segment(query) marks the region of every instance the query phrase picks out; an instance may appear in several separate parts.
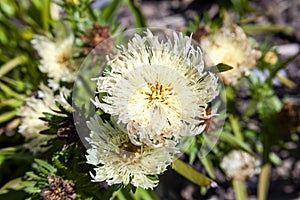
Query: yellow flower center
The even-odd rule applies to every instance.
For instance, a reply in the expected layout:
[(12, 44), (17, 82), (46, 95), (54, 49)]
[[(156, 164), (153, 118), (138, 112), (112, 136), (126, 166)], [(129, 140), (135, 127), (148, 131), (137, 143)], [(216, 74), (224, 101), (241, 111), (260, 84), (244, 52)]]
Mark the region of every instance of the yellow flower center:
[(167, 86), (163, 86), (163, 85), (159, 83), (151, 84), (153, 83), (148, 83), (148, 86), (146, 87), (141, 88), (139, 92), (142, 94), (143, 94), (147, 95), (146, 100), (149, 100), (149, 103), (156, 102), (166, 103), (167, 98), (173, 95), (172, 87)]
[(124, 142), (118, 147), (125, 151), (132, 153), (141, 153), (141, 146), (136, 146), (129, 141), (125, 141), (127, 142)]
[(122, 160), (127, 162), (130, 161), (136, 163), (140, 160), (135, 158), (139, 158), (139, 156), (142, 152), (142, 146), (136, 146), (129, 141), (125, 141), (127, 142), (124, 142), (118, 147), (123, 150), (120, 154), (120, 156)]
[(57, 63), (62, 64), (63, 64), (69, 61), (70, 57), (69, 59), (69, 56), (63, 53), (57, 60)]

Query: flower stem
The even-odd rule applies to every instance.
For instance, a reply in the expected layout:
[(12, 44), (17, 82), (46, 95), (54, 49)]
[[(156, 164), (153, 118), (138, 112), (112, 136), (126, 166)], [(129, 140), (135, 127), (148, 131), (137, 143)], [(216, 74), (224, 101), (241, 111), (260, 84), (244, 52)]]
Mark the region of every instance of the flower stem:
[(258, 189), (258, 200), (265, 200), (267, 197), (269, 185), (269, 181), (271, 165), (270, 163), (267, 163), (262, 166), (261, 172), (259, 176)]
[(247, 200), (247, 193), (246, 186), (244, 180), (237, 180), (233, 179), (232, 181), (234, 190), (235, 192), (235, 196), (237, 200)]
[(235, 116), (231, 114), (230, 116), (229, 114), (229, 120), (232, 127), (232, 129), (234, 133), (235, 136), (239, 139), (243, 141), (243, 136), (241, 132), (240, 127), (238, 120), (239, 119)]

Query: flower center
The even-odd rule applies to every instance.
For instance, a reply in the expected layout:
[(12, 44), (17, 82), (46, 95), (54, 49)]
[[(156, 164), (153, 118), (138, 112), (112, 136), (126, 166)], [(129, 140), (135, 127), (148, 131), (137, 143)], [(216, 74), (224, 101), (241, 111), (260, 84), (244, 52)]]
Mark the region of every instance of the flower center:
[(141, 153), (141, 146), (136, 146), (129, 141), (125, 141), (127, 142), (124, 142), (118, 147), (125, 151), (129, 153), (129, 154), (134, 153)]
[(151, 84), (153, 83), (148, 83), (148, 88), (144, 89), (142, 89), (141, 93), (144, 94), (148, 95), (147, 96), (145, 99), (149, 100), (149, 102), (154, 102), (152, 101), (161, 102), (165, 102), (168, 96), (169, 96), (173, 95), (172, 88), (167, 86), (168, 87), (166, 87), (159, 83)]
[(57, 60), (57, 63), (62, 64), (63, 64), (69, 61), (70, 57), (69, 59), (69, 56), (63, 53)]
[(127, 142), (124, 142), (118, 147), (123, 150), (120, 154), (121, 159), (126, 162), (136, 163), (139, 162), (139, 158), (142, 152), (142, 147), (140, 146), (136, 146), (129, 141), (125, 141)]

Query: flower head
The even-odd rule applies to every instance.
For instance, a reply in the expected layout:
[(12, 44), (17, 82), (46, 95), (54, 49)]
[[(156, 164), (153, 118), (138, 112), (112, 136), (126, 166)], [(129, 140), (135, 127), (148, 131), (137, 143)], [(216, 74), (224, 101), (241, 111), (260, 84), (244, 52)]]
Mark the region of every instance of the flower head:
[(39, 91), (37, 92), (37, 96), (33, 96), (26, 98), (24, 106), (20, 107), (18, 111), (18, 116), (22, 116), (22, 121), (19, 127), (19, 131), (27, 140), (31, 140), (30, 144), (27, 147), (34, 152), (39, 151), (39, 148), (37, 148), (41, 143), (51, 138), (53, 136), (38, 134), (43, 131), (49, 128), (47, 122), (39, 118), (44, 117), (44, 113), (49, 113), (55, 115), (62, 115), (55, 112), (60, 110), (56, 104), (56, 102), (60, 103), (66, 110), (72, 111), (72, 107), (67, 103), (65, 99), (65, 94), (70, 93), (65, 88), (60, 91), (61, 95), (54, 95), (54, 93), (51, 89), (46, 86), (42, 84)]
[(194, 47), (191, 43), (191, 38), (181, 34), (173, 33), (173, 42), (170, 38), (166, 41), (161, 41), (148, 30), (143, 37), (136, 34), (128, 44), (128, 47), (123, 46), (119, 46), (116, 56), (109, 58), (107, 63), (111, 68), (111, 70), (106, 70), (103, 77), (97, 78), (97, 88), (98, 92), (107, 94), (100, 101), (97, 96), (94, 101), (95, 105), (116, 118), (118, 123), (126, 124), (130, 139), (136, 145), (146, 144), (155, 147), (167, 146), (176, 143), (181, 136), (192, 135), (196, 135), (202, 132), (205, 127), (200, 119), (205, 118), (207, 105), (218, 94), (217, 87), (217, 79), (214, 74), (204, 71), (204, 65), (202, 52), (199, 47)]
[(55, 82), (59, 83), (60, 81), (67, 82), (73, 82), (76, 76), (76, 68), (75, 64), (72, 59), (73, 53), (73, 48), (74, 36), (72, 35), (66, 38), (56, 38), (56, 41), (53, 41), (46, 37), (40, 35), (36, 35), (32, 41), (33, 46), (36, 50), (41, 58), (40, 64), (39, 68), (41, 72), (45, 73)]
[(238, 79), (248, 70), (256, 65), (256, 60), (261, 56), (261, 52), (253, 47), (253, 46), (249, 41), (245, 33), (239, 26), (233, 26), (229, 28), (225, 27), (221, 29), (212, 36), (210, 37), (201, 38), (201, 45), (205, 52), (206, 52), (210, 62), (212, 62), (211, 65), (216, 65), (220, 63), (224, 63), (233, 67), (233, 69), (220, 74), (225, 83), (230, 85), (234, 85), (238, 83)]
[(242, 180), (252, 176), (258, 172), (258, 167), (259, 161), (248, 153), (241, 151), (237, 150), (233, 150), (221, 160), (221, 167), (224, 171), (227, 176), (233, 179)]
[(167, 167), (172, 161), (172, 149), (160, 148), (156, 148), (154, 149), (144, 145), (138, 146), (131, 143), (127, 133), (114, 123), (112, 127), (109, 123), (104, 123), (97, 114), (86, 123), (91, 131), (90, 137), (87, 140), (91, 146), (87, 151), (87, 163), (94, 165), (96, 173), (95, 175), (91, 174), (95, 182), (99, 182), (106, 181), (109, 185), (122, 183), (126, 185), (130, 183), (136, 187), (149, 188), (153, 188), (158, 184), (158, 180), (151, 180), (148, 176), (160, 174), (165, 171)]

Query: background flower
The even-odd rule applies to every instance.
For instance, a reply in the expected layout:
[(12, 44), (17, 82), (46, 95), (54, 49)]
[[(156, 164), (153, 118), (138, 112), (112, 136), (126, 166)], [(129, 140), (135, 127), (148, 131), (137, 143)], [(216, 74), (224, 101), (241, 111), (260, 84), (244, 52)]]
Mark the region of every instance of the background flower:
[(66, 102), (65, 97), (66, 92), (68, 96), (69, 91), (65, 88), (60, 91), (60, 95), (54, 95), (53, 91), (45, 85), (41, 84), (40, 89), (37, 93), (37, 96), (32, 96), (25, 99), (25, 104), (19, 108), (18, 112), (18, 116), (22, 117), (21, 123), (19, 127), (19, 132), (24, 136), (26, 140), (30, 140), (30, 143), (24, 145), (35, 153), (41, 150), (39, 147), (42, 143), (54, 137), (53, 135), (43, 135), (38, 133), (48, 129), (48, 122), (40, 118), (45, 118), (45, 113), (61, 116), (65, 115), (58, 113), (60, 110), (56, 103), (61, 102), (63, 106), (67, 110), (72, 111), (72, 107)]
[(51, 39), (41, 35), (35, 35), (32, 41), (33, 46), (38, 53), (41, 58), (39, 68), (41, 72), (45, 73), (55, 82), (61, 82), (59, 81), (68, 82), (72, 82), (75, 80), (77, 68), (73, 59), (73, 53), (74, 48), (73, 45), (74, 41), (74, 37), (71, 33), (71, 35), (65, 38), (61, 37), (62, 38), (58, 37), (51, 40)]
[(221, 73), (221, 77), (226, 84), (233, 85), (237, 84), (239, 79), (246, 71), (252, 68), (256, 65), (256, 60), (261, 56), (261, 52), (258, 50), (251, 44), (243, 30), (239, 27), (234, 25), (230, 27), (224, 27), (222, 28), (212, 35), (207, 37), (202, 37), (200, 41), (203, 50), (207, 53), (208, 61), (212, 65), (216, 65), (222, 63), (229, 65), (234, 69)]
[(259, 167), (258, 169), (259, 162), (257, 159), (248, 153), (238, 150), (233, 150), (223, 158), (220, 165), (221, 167), (224, 171), (227, 176), (233, 179), (242, 180), (244, 180), (254, 175), (259, 172)]

